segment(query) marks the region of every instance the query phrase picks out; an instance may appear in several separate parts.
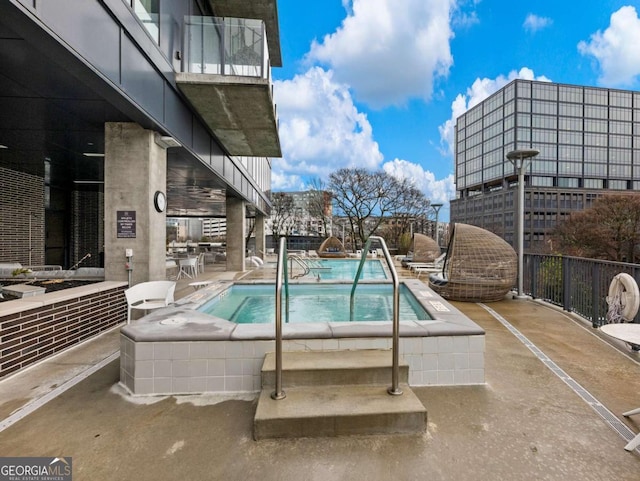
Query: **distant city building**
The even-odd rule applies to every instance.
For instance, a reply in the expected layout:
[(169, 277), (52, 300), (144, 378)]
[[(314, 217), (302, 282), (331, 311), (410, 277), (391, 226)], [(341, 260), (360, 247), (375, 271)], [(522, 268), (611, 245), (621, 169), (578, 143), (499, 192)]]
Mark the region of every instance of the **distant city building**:
[(169, 237), (176, 237), (169, 240), (175, 240), (179, 242), (192, 241), (197, 242), (203, 237), (203, 219), (195, 218), (167, 218), (167, 233)]
[(515, 80), (458, 118), (455, 131), (455, 178), (457, 198), (451, 202), (451, 222), (463, 222), (483, 227), (500, 235), (514, 245), (517, 207), (517, 174), (511, 162), (506, 159), (507, 153), (517, 149), (535, 149), (541, 151), (532, 161), (525, 175), (524, 230), (524, 249), (533, 252), (546, 251), (549, 232), (573, 212), (588, 208), (600, 195), (628, 193), (640, 190), (640, 92), (522, 80)]
[(226, 218), (213, 218), (209, 219), (202, 219), (202, 237), (205, 237), (209, 239), (212, 239), (226, 236), (227, 229), (227, 225)]
[[(285, 192), (292, 198), (293, 204), (291, 215), (287, 222), (290, 235), (297, 236), (312, 236), (325, 237), (329, 235), (332, 213), (331, 197), (330, 192), (311, 190), (307, 191)], [(273, 212), (271, 221), (267, 223), (266, 232), (267, 236), (273, 234), (272, 226), (273, 224)], [(320, 209), (315, 204), (318, 198), (318, 195), (322, 196), (320, 202)], [(321, 216), (320, 214), (316, 211), (321, 210)]]

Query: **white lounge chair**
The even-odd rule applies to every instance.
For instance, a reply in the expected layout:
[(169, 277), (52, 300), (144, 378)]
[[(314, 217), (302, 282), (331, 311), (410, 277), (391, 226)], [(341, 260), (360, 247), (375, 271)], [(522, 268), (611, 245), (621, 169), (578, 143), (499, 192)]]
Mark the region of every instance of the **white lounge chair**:
[(132, 309), (144, 310), (144, 311), (166, 307), (174, 302), (174, 295), (176, 284), (174, 281), (150, 281), (137, 284), (124, 291), (128, 306), (127, 317), (127, 323), (131, 322), (131, 313)]

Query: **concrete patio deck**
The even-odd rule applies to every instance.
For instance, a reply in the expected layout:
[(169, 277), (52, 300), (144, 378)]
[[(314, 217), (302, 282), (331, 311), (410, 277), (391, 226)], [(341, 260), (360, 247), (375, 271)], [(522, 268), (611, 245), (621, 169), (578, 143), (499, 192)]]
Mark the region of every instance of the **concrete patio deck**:
[[(255, 399), (223, 400), (214, 396), (188, 396), (141, 399), (127, 398), (119, 387), (118, 329), (0, 382), (0, 440), (1, 456), (73, 456), (73, 480), (280, 480), (468, 480), (640, 480), (640, 453), (627, 453), (623, 448), (627, 441), (555, 374), (501, 322), (480, 304), (454, 303), (486, 331), (486, 386), (424, 387), (413, 389), (428, 410), (428, 429), (426, 435), (385, 435), (252, 441), (252, 428)], [(635, 433), (640, 430), (640, 416), (626, 420), (620, 413), (640, 406), (640, 355), (612, 341), (570, 315), (535, 301), (506, 299), (486, 306), (516, 329)], [(197, 279), (216, 278), (234, 279), (242, 275), (210, 268)], [(80, 381), (45, 404), (46, 397), (73, 378)], [(175, 294), (180, 297), (194, 291), (181, 279)], [(15, 422), (16, 417), (42, 402), (42, 406)], [(268, 275), (260, 269), (250, 276)], [(105, 364), (92, 373), (86, 369)]]

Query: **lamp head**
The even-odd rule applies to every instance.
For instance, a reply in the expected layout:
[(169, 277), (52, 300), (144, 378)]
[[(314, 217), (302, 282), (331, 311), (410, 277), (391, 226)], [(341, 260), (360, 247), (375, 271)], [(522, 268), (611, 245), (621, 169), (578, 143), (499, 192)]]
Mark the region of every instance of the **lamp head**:
[(523, 159), (535, 157), (539, 154), (539, 150), (533, 149), (518, 149), (510, 152), (506, 154), (507, 159), (511, 161), (518, 159)]

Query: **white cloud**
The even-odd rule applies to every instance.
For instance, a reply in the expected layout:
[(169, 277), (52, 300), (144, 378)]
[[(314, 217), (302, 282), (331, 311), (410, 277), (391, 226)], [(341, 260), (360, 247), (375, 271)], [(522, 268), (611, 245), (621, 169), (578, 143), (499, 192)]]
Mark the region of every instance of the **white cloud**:
[(444, 152), (453, 155), (454, 151), (454, 145), (455, 127), (457, 118), (469, 109), (478, 104), (503, 87), (513, 80), (518, 79), (545, 81), (550, 81), (547, 77), (543, 76), (536, 77), (531, 69), (524, 67), (517, 71), (513, 70), (506, 76), (500, 75), (494, 79), (482, 78), (484, 79), (477, 78), (467, 90), (465, 94), (458, 94), (453, 102), (451, 107), (452, 111), (451, 118), (439, 127), (441, 141), (441, 145), (446, 148)]
[(278, 164), (281, 159), (272, 159), (271, 187), (273, 191), (294, 191), (305, 190), (305, 183), (299, 175), (293, 174), (285, 174)]
[(457, 4), (456, 0), (352, 0), (351, 2), (343, 1), (347, 11), (347, 16), (340, 27), (333, 33), (324, 37), (321, 42), (314, 42), (308, 55), (308, 60), (322, 63), (332, 68), (338, 81), (347, 83), (354, 91), (358, 99), (375, 108), (380, 108), (391, 105), (404, 105), (409, 98), (429, 99), (432, 95), (434, 80), (447, 76), (453, 62), (449, 42), (453, 35), (450, 24), (451, 15)]
[(454, 199), (456, 194), (454, 182), (454, 176), (450, 175), (443, 179), (437, 180), (434, 173), (424, 169), (421, 165), (397, 158), (392, 161), (384, 163), (383, 170), (388, 174), (400, 179), (411, 179), (414, 186), (421, 191), (430, 199), (432, 203), (439, 203), (448, 204), (451, 199)]
[(456, 14), (452, 17), (452, 25), (458, 29), (461, 28), (469, 28), (472, 26), (481, 23), (475, 11), (469, 12), (460, 12)]
[(298, 184), (304, 176), (326, 178), (329, 173), (344, 167), (362, 167), (368, 169), (377, 169), (383, 159), (377, 143), (373, 139), (372, 128), (365, 114), (358, 111), (354, 104), (347, 86), (334, 81), (332, 71), (326, 71), (319, 67), (313, 67), (305, 73), (290, 80), (274, 82), (274, 95), (280, 121), (279, 131), (283, 154), (283, 159), (274, 159), (272, 180), (275, 188), (277, 183), (284, 185)]
[(524, 29), (531, 32), (535, 33), (537, 31), (549, 26), (553, 23), (552, 19), (547, 17), (541, 17), (535, 14), (529, 13), (526, 18), (523, 24)]
[(600, 82), (605, 85), (618, 86), (632, 84), (640, 72), (640, 35), (640, 20), (634, 7), (630, 6), (624, 6), (612, 14), (609, 27), (603, 32), (599, 31), (591, 35), (589, 42), (581, 41), (577, 46), (581, 54), (595, 57), (599, 64), (601, 71)]
[[(331, 71), (326, 71), (316, 66), (304, 73), (290, 80), (274, 82), (274, 93), (280, 119), (280, 137), (284, 156), (280, 159), (272, 159), (272, 187), (274, 191), (304, 190), (309, 177), (317, 177), (325, 181), (329, 174), (341, 168), (361, 167), (370, 170), (379, 170), (384, 159), (373, 137), (372, 128), (366, 116), (355, 107), (347, 87), (334, 81)], [(396, 159), (381, 166), (384, 171), (397, 177), (412, 179), (415, 186), (434, 202), (448, 203), (455, 195), (452, 175), (437, 181), (434, 174), (419, 165), (403, 160)]]

